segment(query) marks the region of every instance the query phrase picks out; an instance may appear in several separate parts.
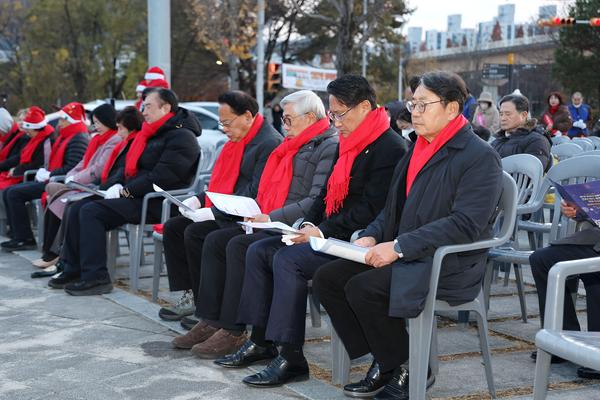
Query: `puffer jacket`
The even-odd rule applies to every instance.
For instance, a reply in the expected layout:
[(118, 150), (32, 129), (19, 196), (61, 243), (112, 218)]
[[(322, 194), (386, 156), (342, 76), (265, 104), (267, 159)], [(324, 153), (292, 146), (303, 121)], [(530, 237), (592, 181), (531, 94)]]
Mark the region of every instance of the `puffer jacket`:
[(552, 165), (552, 158), (550, 153), (551, 147), (551, 141), (536, 127), (537, 123), (537, 119), (529, 119), (525, 125), (509, 134), (501, 130), (496, 135), (497, 138), (490, 144), (498, 153), (502, 158), (517, 154), (530, 154), (536, 157), (540, 160), (546, 172)]

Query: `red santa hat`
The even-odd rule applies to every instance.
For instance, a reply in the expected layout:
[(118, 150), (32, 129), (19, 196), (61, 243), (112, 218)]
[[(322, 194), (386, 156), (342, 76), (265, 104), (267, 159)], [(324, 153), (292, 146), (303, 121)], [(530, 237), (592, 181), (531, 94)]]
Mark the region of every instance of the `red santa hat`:
[(81, 122), (86, 123), (86, 115), (85, 110), (82, 104), (77, 102), (71, 102), (62, 108), (59, 113), (61, 118), (65, 119), (69, 122), (73, 124)]
[(36, 106), (32, 106), (28, 108), (28, 109), (24, 117), (21, 122), (22, 128), (27, 129), (40, 129), (44, 128), (47, 124), (47, 120), (44, 111), (40, 108)]
[(162, 79), (155, 79), (148, 82), (147, 85), (148, 88), (162, 88), (169, 89), (170, 87), (169, 83), (166, 80)]
[(136, 92), (143, 92), (147, 87), (147, 81), (144, 79), (140, 81), (136, 87)]
[(144, 79), (148, 81), (160, 79), (165, 80), (165, 74), (163, 70), (159, 67), (158, 66), (154, 66), (154, 67), (149, 68), (145, 74)]

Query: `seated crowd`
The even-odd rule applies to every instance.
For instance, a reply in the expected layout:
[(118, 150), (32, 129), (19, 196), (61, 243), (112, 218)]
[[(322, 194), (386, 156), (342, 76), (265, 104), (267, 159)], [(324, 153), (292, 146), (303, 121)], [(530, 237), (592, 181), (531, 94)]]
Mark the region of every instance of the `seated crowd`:
[[(411, 81), (412, 100), (386, 108), (378, 106), (374, 90), (364, 77), (343, 75), (327, 85), (329, 110), (318, 95), (305, 89), (282, 98), (284, 138), (265, 120), (254, 97), (239, 91), (230, 91), (218, 97), (220, 124), (228, 139), (217, 159), (206, 191), (254, 198), (262, 211), (246, 221), (299, 224), (300, 234), (283, 235), (267, 230), (248, 232), (238, 224), (242, 219), (219, 211), (204, 191), (188, 198), (162, 228), (170, 291), (184, 291), (177, 304), (160, 309), (160, 318), (180, 322), (189, 332), (173, 339), (173, 345), (225, 368), (241, 368), (267, 359), (270, 363), (259, 372), (245, 377), (243, 383), (257, 387), (270, 387), (309, 377), (309, 367), (303, 352), (307, 298), (311, 281), (313, 293), (324, 307), (352, 360), (370, 353), (374, 359), (364, 379), (344, 386), (346, 396), (382, 399), (408, 399), (408, 336), (405, 319), (418, 315), (424, 307), (434, 252), (440, 247), (491, 238), (501, 192), (502, 168), (500, 158), (526, 152), (540, 159), (546, 171), (552, 166), (549, 135), (530, 118), (528, 98), (515, 94), (503, 97), (495, 114), (488, 111), (494, 106), (490, 94), (481, 95), (472, 122), (465, 115), (470, 94), (460, 76), (443, 72), (431, 72)], [(197, 138), (203, 132), (195, 116), (179, 105), (176, 95), (162, 81), (143, 88), (140, 104), (116, 112), (110, 104), (101, 105), (91, 113), (94, 135), (90, 140), (83, 105), (71, 102), (62, 108), (56, 134), (40, 108), (31, 106), (18, 126), (4, 109), (0, 109), (0, 218), (7, 218), (9, 240), (0, 244), (7, 251), (35, 248), (36, 244), (28, 214), (27, 203), (40, 198), (45, 209), (42, 257), (32, 263), (41, 269), (31, 277), (51, 277), (47, 285), (77, 296), (105, 294), (113, 289), (107, 265), (106, 232), (128, 223), (140, 224), (144, 196), (157, 185), (167, 191), (187, 187), (194, 181), (200, 156)], [(473, 300), (479, 293), (486, 266), (487, 251), (475, 251), (445, 259), (437, 297), (456, 305)], [(531, 264), (543, 312), (548, 271), (558, 261), (599, 256), (600, 228), (590, 226), (587, 231), (532, 253)], [(354, 243), (367, 248), (366, 265), (314, 251), (309, 244), (311, 236), (349, 241), (357, 230), (361, 232)], [(587, 290), (589, 330), (599, 331), (600, 273), (581, 276)], [(147, 223), (160, 223), (162, 199), (149, 200)], [(565, 316), (565, 329), (578, 330), (579, 326), (571, 301)], [(473, 131), (488, 124), (494, 128), (491, 146)], [(77, 189), (77, 184), (100, 189), (105, 197)], [(578, 218), (575, 208), (563, 203), (563, 213), (570, 218)], [(23, 177), (27, 170), (37, 170), (33, 182)], [(582, 369), (582, 377), (596, 377), (597, 371)], [(428, 386), (436, 380), (429, 371)], [(149, 71), (148, 78), (155, 79), (156, 71)]]

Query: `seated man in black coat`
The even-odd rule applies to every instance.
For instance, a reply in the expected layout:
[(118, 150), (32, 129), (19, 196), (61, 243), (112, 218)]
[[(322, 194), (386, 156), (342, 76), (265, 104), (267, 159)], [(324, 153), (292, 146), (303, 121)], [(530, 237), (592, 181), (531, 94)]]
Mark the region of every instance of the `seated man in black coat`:
[[(364, 380), (344, 386), (344, 394), (353, 397), (373, 397), (380, 399), (408, 399), (408, 372), (402, 365), (408, 360), (409, 344), (405, 318), (415, 317), (422, 311), (429, 286), (433, 256), (438, 247), (471, 242), (490, 237), (496, 208), (500, 197), (502, 173), (499, 157), (490, 146), (474, 134), (470, 125), (461, 113), (467, 96), (465, 84), (457, 75), (441, 72), (423, 74), (412, 101), (407, 103), (418, 138), (410, 153), (397, 165), (389, 190), (385, 207), (354, 244), (371, 248), (366, 255), (367, 265), (342, 259), (331, 262), (318, 270), (313, 279), (313, 289), (330, 316), (332, 324), (353, 360), (371, 352), (374, 361)], [(487, 251), (478, 251), (445, 258), (439, 281), (438, 297), (454, 305), (470, 301), (478, 295), (485, 270)]]
[[(125, 167), (119, 169), (118, 174), (111, 174), (109, 180), (115, 183), (107, 189), (105, 199), (88, 202), (78, 202), (71, 207), (66, 223), (65, 240), (61, 254), (61, 260), (64, 270), (60, 275), (50, 281), (49, 285), (55, 288), (64, 287), (65, 291), (72, 295), (91, 295), (107, 293), (113, 289), (107, 267), (106, 232), (127, 223), (136, 224), (140, 223), (144, 195), (154, 191), (153, 183), (166, 190), (172, 190), (188, 186), (195, 178), (200, 151), (196, 138), (201, 134), (201, 128), (195, 116), (184, 109), (179, 107), (177, 97), (170, 89), (152, 88), (144, 91), (144, 124), (133, 140), (125, 156)], [(160, 221), (162, 199), (152, 199), (148, 205), (148, 222)]]
[[(219, 365), (230, 367), (241, 367), (258, 360), (276, 357), (262, 372), (245, 378), (243, 382), (251, 386), (264, 387), (280, 385), (289, 381), (308, 378), (308, 366), (302, 350), (305, 333), (305, 319), (308, 282), (319, 267), (334, 258), (313, 251), (308, 243), (310, 236), (333, 237), (348, 241), (354, 231), (365, 227), (383, 207), (394, 167), (408, 149), (407, 142), (390, 128), (389, 117), (383, 107), (377, 108), (374, 91), (365, 78), (355, 75), (345, 75), (331, 82), (328, 87), (330, 109), (329, 116), (340, 133), (339, 155), (328, 181), (308, 212), (300, 235), (292, 239), (294, 245), (286, 247), (279, 236), (250, 245), (246, 255), (246, 268), (237, 322), (254, 326), (251, 338), (238, 352), (215, 361)], [(279, 357), (276, 349), (273, 342), (282, 345)]]
[[(258, 105), (255, 99), (242, 91), (230, 91), (219, 96), (219, 115), (222, 127), (229, 140), (224, 146), (215, 164), (207, 191), (255, 198), (257, 194), (260, 178), (270, 153), (281, 143), (283, 138), (263, 117), (258, 111)], [(170, 288), (171, 291), (184, 291), (182, 298), (175, 306), (162, 308), (158, 313), (161, 318), (169, 320), (177, 320), (194, 312), (200, 279), (203, 247), (206, 236), (217, 229), (236, 226), (239, 219), (233, 218), (218, 211), (203, 192), (184, 201), (194, 212), (171, 218), (164, 225), (163, 241)], [(197, 320), (192, 320), (193, 326)]]

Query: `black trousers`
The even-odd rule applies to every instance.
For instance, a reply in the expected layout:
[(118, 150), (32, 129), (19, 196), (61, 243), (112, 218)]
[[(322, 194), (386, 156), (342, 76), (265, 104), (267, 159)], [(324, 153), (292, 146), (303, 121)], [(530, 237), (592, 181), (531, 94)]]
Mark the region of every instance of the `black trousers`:
[(342, 259), (338, 259), (322, 266), (316, 273), (313, 279), (313, 288), (322, 304), (329, 314), (332, 324), (352, 359), (371, 353), (380, 365), (383, 371), (391, 371), (409, 359), (409, 341), (404, 318), (389, 317), (390, 290), (392, 271), (392, 266), (377, 268)]
[(285, 246), (281, 241), (281, 236), (265, 239), (250, 245), (246, 255), (246, 268), (238, 314), (238, 322), (266, 329), (266, 339), (281, 343), (300, 345), (304, 344), (306, 311), (308, 290), (308, 283), (318, 268), (336, 258), (325, 254), (313, 251), (308, 243)]
[(245, 329), (245, 324), (236, 323), (244, 277), (247, 248), (253, 243), (266, 239), (274, 237), (274, 235), (264, 232), (260, 232), (246, 235), (240, 227), (233, 227), (216, 230), (207, 235), (204, 246), (211, 251), (202, 252), (202, 270), (200, 274), (200, 284), (198, 292), (196, 315), (211, 322), (214, 326), (226, 329), (241, 331)]
[[(599, 253), (593, 250), (593, 246), (575, 245), (550, 245), (552, 246), (537, 250), (530, 256), (530, 263), (537, 290), (540, 310), (540, 315), (543, 323), (546, 299), (548, 275), (551, 268), (558, 262), (572, 260), (596, 257), (600, 256)], [(579, 275), (579, 278), (583, 281), (586, 291), (588, 331), (600, 331), (600, 272)], [(563, 330), (569, 330), (576, 331), (580, 330), (580, 325), (577, 318), (575, 308), (570, 293), (574, 292), (577, 281), (570, 278), (567, 282), (567, 289), (565, 293), (563, 321)]]
[[(106, 232), (127, 223), (138, 224), (141, 218), (142, 200), (121, 198), (105, 200), (97, 197), (85, 198), (73, 204), (67, 210), (67, 223), (65, 233), (65, 241), (61, 253), (61, 258), (65, 266), (65, 274), (72, 276), (80, 276), (84, 281), (109, 279), (109, 275), (106, 265), (107, 261), (106, 244)], [(152, 224), (152, 216), (148, 222)]]
[(57, 236), (61, 225), (61, 219), (56, 216), (53, 212), (46, 208), (44, 215), (44, 239), (42, 247), (43, 254), (44, 256), (57, 255), (53, 248)]
[(45, 190), (46, 183), (34, 182), (26, 182), (8, 187), (4, 192), (4, 197), (5, 201), (8, 225), (11, 227), (12, 237), (17, 240), (22, 241), (29, 239), (34, 239), (29, 217), (27, 210), (26, 203), (32, 200), (41, 198), (42, 194)]
[(201, 271), (202, 269), (202, 258), (204, 242), (208, 234), (220, 228), (216, 221), (207, 221), (196, 223), (186, 217), (178, 216), (169, 219), (164, 225), (163, 242), (166, 263), (168, 274), (169, 285), (171, 291), (188, 290), (192, 290), (194, 294), (194, 299), (197, 299)]

